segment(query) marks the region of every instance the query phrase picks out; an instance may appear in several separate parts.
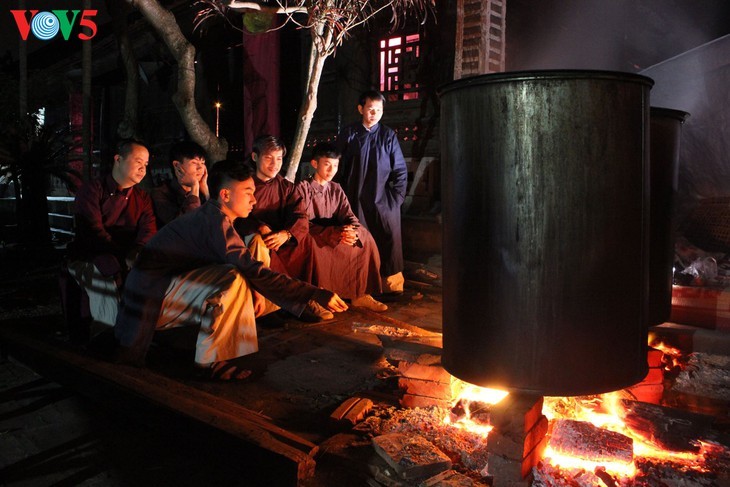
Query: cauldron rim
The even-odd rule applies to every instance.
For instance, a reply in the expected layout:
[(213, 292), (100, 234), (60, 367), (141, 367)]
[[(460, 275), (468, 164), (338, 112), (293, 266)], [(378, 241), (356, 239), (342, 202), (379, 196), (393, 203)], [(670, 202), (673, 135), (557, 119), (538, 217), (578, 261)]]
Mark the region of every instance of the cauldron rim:
[(600, 80), (614, 81), (621, 80), (626, 82), (631, 81), (647, 85), (651, 88), (654, 84), (654, 80), (646, 76), (634, 73), (615, 71), (597, 70), (556, 69), (558, 70), (540, 70), (510, 71), (477, 75), (456, 80), (446, 83), (437, 88), (437, 94), (441, 96), (450, 91), (462, 88), (487, 84), (510, 82), (538, 81), (555, 80), (583, 79), (595, 81)]
[(651, 116), (669, 117), (677, 119), (680, 123), (684, 123), (691, 113), (682, 110), (667, 108), (663, 107), (651, 106), (650, 111)]

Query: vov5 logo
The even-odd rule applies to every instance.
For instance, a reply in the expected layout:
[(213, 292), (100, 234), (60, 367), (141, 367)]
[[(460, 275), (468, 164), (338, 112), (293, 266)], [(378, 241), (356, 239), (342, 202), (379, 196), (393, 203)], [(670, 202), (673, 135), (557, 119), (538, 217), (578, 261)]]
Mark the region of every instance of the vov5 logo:
[(53, 38), (60, 32), (65, 40), (69, 40), (75, 24), (78, 24), (79, 30), (77, 36), (82, 41), (90, 40), (97, 34), (97, 25), (93, 19), (97, 14), (98, 10), (55, 10), (39, 12), (38, 10), (9, 10), (13, 16), (22, 40), (27, 40), (30, 31), (38, 40), (49, 40)]

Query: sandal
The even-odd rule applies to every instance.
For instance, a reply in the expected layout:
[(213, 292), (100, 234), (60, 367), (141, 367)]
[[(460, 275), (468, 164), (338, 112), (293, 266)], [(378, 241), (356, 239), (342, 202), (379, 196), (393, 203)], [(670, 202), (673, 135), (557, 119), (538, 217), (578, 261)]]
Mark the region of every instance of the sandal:
[(253, 371), (245, 369), (239, 367), (230, 361), (212, 362), (209, 366), (200, 369), (198, 377), (205, 380), (226, 382), (231, 381), (242, 381), (248, 379), (251, 375)]

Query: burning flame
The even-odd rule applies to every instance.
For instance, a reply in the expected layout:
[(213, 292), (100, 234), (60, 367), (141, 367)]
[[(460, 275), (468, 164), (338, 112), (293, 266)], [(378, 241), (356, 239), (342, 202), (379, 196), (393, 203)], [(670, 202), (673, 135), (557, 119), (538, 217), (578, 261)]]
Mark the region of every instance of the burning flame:
[[(544, 403), (543, 412), (549, 420), (560, 419), (572, 419), (588, 422), (598, 427), (625, 435), (633, 440), (633, 449), (634, 457), (642, 457), (660, 461), (669, 461), (682, 464), (694, 468), (702, 470), (703, 453), (669, 451), (655, 444), (647, 435), (628, 427), (624, 420), (626, 411), (621, 402), (622, 396), (621, 391), (595, 396), (565, 398), (563, 397), (544, 397)], [(592, 471), (598, 466), (604, 466), (609, 473), (624, 477), (631, 477), (635, 475), (635, 467), (633, 463), (629, 465), (615, 462), (590, 462), (579, 458), (567, 456), (554, 451), (549, 444), (544, 457), (553, 464), (568, 468), (581, 468)]]
[(654, 332), (650, 332), (648, 340), (650, 347), (659, 350), (663, 353), (663, 363), (665, 364), (664, 369), (669, 371), (682, 366), (681, 361), (682, 355), (683, 357), (682, 351), (675, 347), (668, 345), (657, 336)]
[(469, 431), (482, 436), (486, 437), (493, 428), (491, 425), (477, 422), (472, 419), (472, 415), (478, 411), (471, 409), (475, 407), (481, 408), (484, 405), (493, 405), (498, 403), (508, 395), (508, 391), (480, 387), (470, 384), (465, 384), (464, 388), (454, 405), (459, 404), (464, 408), (464, 415), (457, 418), (448, 415), (443, 419), (444, 423), (456, 428)]
[[(619, 391), (600, 395), (576, 397), (544, 397), (543, 413), (551, 423), (559, 419), (567, 419), (590, 423), (599, 428), (622, 434), (633, 441), (632, 454), (630, 459), (620, 459), (590, 460), (558, 451), (548, 443), (542, 459), (553, 465), (568, 469), (577, 469), (594, 472), (600, 469), (617, 478), (630, 479), (637, 475), (636, 458), (640, 457), (657, 461), (674, 462), (699, 471), (707, 471), (703, 466), (704, 453), (709, 447), (701, 443), (699, 453), (669, 451), (659, 446), (646, 435), (629, 427), (624, 420), (627, 412), (621, 399), (629, 399), (629, 394)], [(486, 414), (481, 414), (482, 422), (473, 418), (503, 400), (509, 393), (505, 391), (478, 387), (470, 384), (465, 384), (463, 391), (452, 409), (452, 413), (444, 418), (443, 422), (453, 427), (486, 437), (494, 427), (484, 421)]]

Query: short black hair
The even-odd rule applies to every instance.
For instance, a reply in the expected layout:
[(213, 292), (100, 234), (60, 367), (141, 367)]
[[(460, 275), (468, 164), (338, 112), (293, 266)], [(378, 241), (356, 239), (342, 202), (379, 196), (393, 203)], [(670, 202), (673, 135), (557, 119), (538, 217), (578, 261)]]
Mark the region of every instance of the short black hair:
[(171, 147), (169, 155), (170, 164), (171, 163), (176, 160), (181, 162), (185, 159), (190, 159), (199, 158), (206, 159), (206, 151), (198, 144), (192, 141), (181, 141), (176, 143)]
[(335, 145), (327, 142), (317, 144), (313, 149), (312, 154), (312, 159), (317, 161), (321, 158), (326, 157), (324, 158), (341, 159), (341, 152), (337, 149)]
[(209, 174), (208, 182), (210, 193), (212, 199), (217, 199), (222, 188), (231, 181), (244, 181), (254, 176), (254, 169), (249, 165), (237, 160), (226, 159), (215, 163), (211, 168)]
[(117, 143), (116, 150), (116, 154), (123, 158), (129, 155), (132, 151), (132, 145), (138, 145), (144, 147), (147, 151), (151, 153), (151, 151), (147, 144), (142, 141), (138, 139), (132, 138), (126, 138), (121, 140)]
[(277, 150), (283, 150), (283, 155), (285, 156), (287, 152), (286, 146), (278, 137), (271, 135), (264, 135), (254, 139), (252, 152), (259, 156), (262, 154), (271, 152)]
[(385, 104), (385, 99), (384, 95), (380, 92), (376, 90), (369, 90), (362, 93), (361, 94), (358, 100), (358, 105), (363, 106), (365, 105), (368, 99), (378, 101), (378, 100)]

